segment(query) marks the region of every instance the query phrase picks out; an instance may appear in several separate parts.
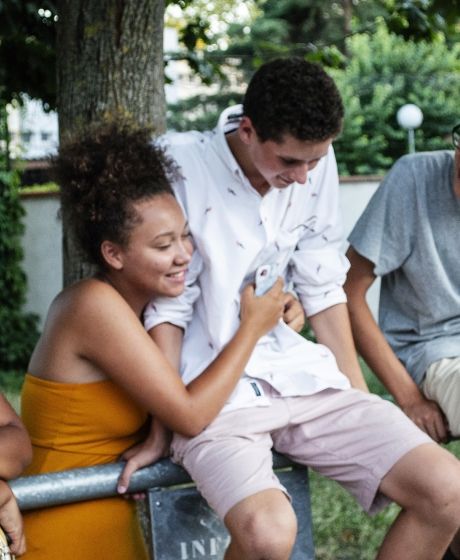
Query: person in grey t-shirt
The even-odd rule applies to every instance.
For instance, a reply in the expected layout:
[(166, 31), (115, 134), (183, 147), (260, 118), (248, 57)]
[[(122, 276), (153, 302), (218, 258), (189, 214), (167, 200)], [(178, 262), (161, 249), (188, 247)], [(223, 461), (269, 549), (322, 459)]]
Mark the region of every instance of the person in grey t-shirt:
[[(344, 288), (347, 293), (354, 337), (358, 350), (407, 415), (436, 441), (444, 441), (451, 436), (460, 436), (460, 276), (459, 255), (460, 221), (460, 124), (453, 129), (454, 152), (442, 151), (419, 153), (402, 157), (392, 168), (374, 195), (349, 237), (350, 246), (347, 255), (352, 265)], [(373, 318), (364, 296), (378, 275), (382, 279), (379, 309), (379, 328)]]

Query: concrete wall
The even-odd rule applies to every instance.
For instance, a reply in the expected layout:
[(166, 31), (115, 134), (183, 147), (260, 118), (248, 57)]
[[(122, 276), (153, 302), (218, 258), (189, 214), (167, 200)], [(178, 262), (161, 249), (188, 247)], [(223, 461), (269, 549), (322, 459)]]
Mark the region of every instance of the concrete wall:
[[(340, 203), (342, 215), (345, 239), (351, 231), (379, 184), (380, 178), (376, 177), (368, 178), (363, 177), (361, 178), (345, 178), (341, 180), (340, 189)], [(367, 293), (367, 301), (376, 320), (378, 315), (378, 307), (380, 287), (380, 279), (377, 279)], [(345, 243), (345, 247), (348, 247), (348, 243)]]
[(24, 258), (23, 267), (28, 279), (28, 291), (25, 309), (38, 314), (43, 322), (50, 304), (54, 297), (62, 288), (62, 228), (61, 221), (58, 215), (59, 209), (59, 199), (57, 195), (27, 195), (21, 199), (26, 212), (24, 221), (25, 229), (23, 240)]
[[(26, 228), (23, 240), (23, 244), (25, 256), (23, 266), (28, 278), (28, 294), (26, 306), (26, 310), (39, 314), (43, 323), (48, 308), (53, 298), (62, 288), (62, 224), (58, 215), (59, 209), (59, 200), (57, 195), (29, 195), (23, 197), (22, 201), (26, 211), (25, 224)], [(364, 180), (360, 178), (342, 180), (340, 191), (340, 202), (342, 211), (345, 236), (349, 233), (378, 185), (378, 179)], [(376, 313), (378, 301), (378, 283), (370, 289), (368, 300), (374, 313)]]

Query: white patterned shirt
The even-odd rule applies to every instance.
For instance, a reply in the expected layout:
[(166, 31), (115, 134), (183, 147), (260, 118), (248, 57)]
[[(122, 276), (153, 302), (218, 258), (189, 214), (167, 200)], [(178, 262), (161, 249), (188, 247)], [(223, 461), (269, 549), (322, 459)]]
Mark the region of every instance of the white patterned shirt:
[[(275, 265), (297, 294), (308, 317), (347, 300), (342, 287), (349, 264), (341, 250), (342, 240), (338, 202), (338, 174), (332, 145), (326, 155), (308, 175), (307, 184), (296, 183), (281, 189), (272, 187), (263, 197), (252, 187), (229, 148), (224, 134), (237, 128), (242, 106), (234, 106), (223, 112), (215, 131), (205, 132), (170, 133), (162, 139), (168, 152), (180, 166), (182, 178), (174, 185), (177, 198), (188, 219), (195, 246), (195, 251), (187, 276), (185, 292), (177, 298), (156, 298), (146, 309), (144, 317), (146, 330), (165, 321), (185, 329), (181, 361), (181, 374), (186, 384), (198, 376), (221, 351), (237, 330), (239, 323), (240, 291), (249, 282), (253, 282), (258, 267), (267, 264)], [(267, 380), (282, 396), (308, 395), (330, 387), (347, 389), (350, 385), (347, 377), (339, 371), (334, 355), (326, 346), (308, 341), (281, 321), (278, 325), (258, 342), (242, 377), (224, 409), (269, 404), (257, 379)]]

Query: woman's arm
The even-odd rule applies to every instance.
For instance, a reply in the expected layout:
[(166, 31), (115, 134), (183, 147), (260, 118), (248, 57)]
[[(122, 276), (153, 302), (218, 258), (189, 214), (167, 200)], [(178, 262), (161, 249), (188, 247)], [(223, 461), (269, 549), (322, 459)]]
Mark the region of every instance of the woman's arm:
[(232, 339), (217, 358), (202, 374), (186, 387), (177, 372), (143, 328), (139, 320), (123, 298), (117, 296), (110, 286), (94, 282), (92, 297), (85, 297), (81, 303), (73, 302), (73, 326), (69, 338), (79, 340), (78, 353), (92, 363), (124, 389), (142, 406), (171, 430), (190, 436), (198, 434), (218, 414), (236, 385), (259, 338), (274, 327), (283, 314), (284, 306), (284, 295), (282, 289), (282, 281), (278, 280), (273, 288), (263, 296), (256, 297), (252, 286), (247, 286), (242, 294), (240, 326)]
[[(127, 461), (119, 478), (117, 489), (119, 493), (124, 493), (128, 488), (132, 474), (139, 469), (156, 461), (161, 458), (169, 455), (170, 444), (172, 435), (170, 431), (157, 418), (152, 417), (149, 433), (145, 440), (129, 449), (122, 455), (122, 459)], [(151, 337), (162, 351), (164, 355), (176, 371), (179, 371), (181, 350), (183, 335), (183, 329), (169, 323), (162, 323), (148, 331)]]

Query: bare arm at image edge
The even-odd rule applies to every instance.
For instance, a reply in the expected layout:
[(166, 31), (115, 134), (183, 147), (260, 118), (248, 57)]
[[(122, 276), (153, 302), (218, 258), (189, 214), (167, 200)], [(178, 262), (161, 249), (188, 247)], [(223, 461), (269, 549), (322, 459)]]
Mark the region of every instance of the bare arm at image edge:
[(14, 410), (3, 395), (0, 394), (0, 478), (7, 480), (19, 476), (25, 467), (30, 463), (32, 456), (32, 450), (30, 441), (27, 432), (20, 419)]

